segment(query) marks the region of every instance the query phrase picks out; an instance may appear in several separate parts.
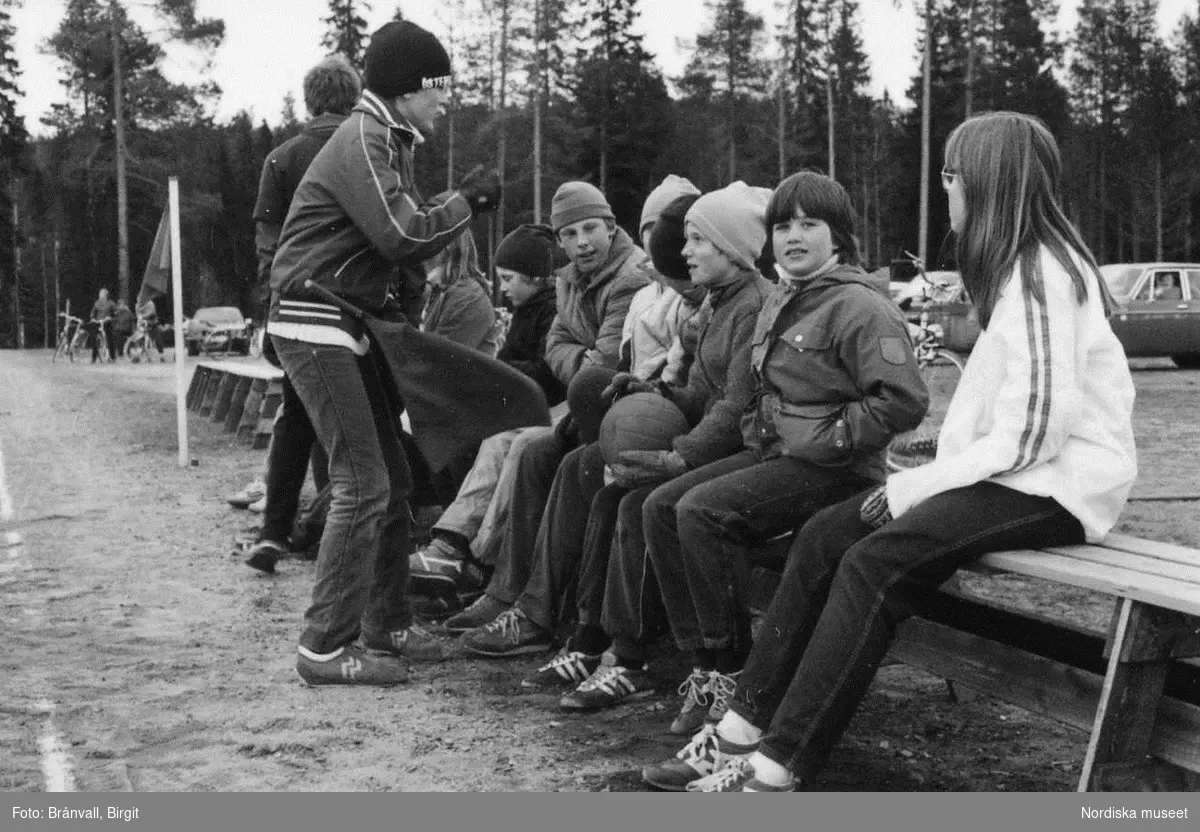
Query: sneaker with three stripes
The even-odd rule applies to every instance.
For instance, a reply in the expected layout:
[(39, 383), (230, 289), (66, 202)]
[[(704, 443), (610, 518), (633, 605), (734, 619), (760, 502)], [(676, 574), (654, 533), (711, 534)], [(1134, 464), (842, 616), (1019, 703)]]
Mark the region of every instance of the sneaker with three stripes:
[(644, 699), (654, 693), (653, 683), (644, 664), (641, 668), (627, 668), (616, 664), (616, 655), (606, 651), (594, 672), (573, 691), (560, 699), (560, 706), (567, 710), (595, 710), (614, 706), (623, 702)]

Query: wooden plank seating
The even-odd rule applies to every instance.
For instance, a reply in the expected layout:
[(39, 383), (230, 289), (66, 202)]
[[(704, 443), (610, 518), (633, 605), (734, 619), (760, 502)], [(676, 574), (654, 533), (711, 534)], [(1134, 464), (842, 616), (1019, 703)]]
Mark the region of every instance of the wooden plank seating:
[(188, 410), (222, 424), (225, 432), (236, 432), (237, 438), (259, 448), (268, 445), (274, 416), (279, 406), (282, 393), (282, 371), (264, 362), (225, 361), (201, 361), (196, 366), (185, 400)]
[[(1010, 573), (1111, 595), (1113, 608), (1107, 633), (1092, 632), (1044, 613), (1010, 609), (960, 591), (955, 579), (933, 592), (922, 606), (922, 615), (904, 622), (889, 657), (1090, 733), (1077, 790), (1096, 791), (1200, 788), (1200, 669), (1200, 550), (1112, 533), (1100, 544), (1000, 552), (987, 555), (971, 570), (987, 574)], [(752, 575), (752, 606), (761, 610), (777, 579), (781, 550), (777, 540)]]

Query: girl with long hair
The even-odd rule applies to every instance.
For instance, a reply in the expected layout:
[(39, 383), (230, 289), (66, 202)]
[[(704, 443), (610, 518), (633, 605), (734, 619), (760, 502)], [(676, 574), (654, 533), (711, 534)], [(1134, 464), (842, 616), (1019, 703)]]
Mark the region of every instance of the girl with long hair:
[(496, 314), (491, 301), (487, 281), (479, 266), (476, 246), (471, 232), (467, 229), (457, 237), (454, 242), (426, 264), (427, 281), (429, 291), (421, 326), (422, 331), (433, 333), (494, 357), (497, 351)]
[(724, 718), (700, 731), (675, 759), (643, 770), (647, 782), (677, 782), (692, 774), (685, 788), (696, 791), (787, 791), (808, 786), (824, 764), (866, 692), (901, 622), (936, 597), (935, 589), (959, 568), (992, 551), (1097, 542), (1115, 525), (1137, 473), (1131, 420), (1134, 390), (1125, 355), (1108, 324), (1106, 295), (1094, 259), (1059, 205), (1060, 156), (1052, 135), (1038, 119), (1017, 113), (995, 112), (968, 119), (950, 134), (942, 174), (964, 282), (984, 326), (947, 412), (934, 462), (890, 475), (883, 486), (870, 489), (815, 514), (796, 535), (782, 580)]

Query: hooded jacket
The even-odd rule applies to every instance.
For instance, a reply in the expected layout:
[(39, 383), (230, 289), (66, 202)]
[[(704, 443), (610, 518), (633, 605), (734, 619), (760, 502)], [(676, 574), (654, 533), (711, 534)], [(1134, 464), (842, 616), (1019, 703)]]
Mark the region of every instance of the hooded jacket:
[(745, 447), (758, 450), (764, 458), (785, 455), (825, 467), (845, 467), (859, 475), (880, 482), (884, 477), (885, 449), (895, 434), (917, 427), (928, 408), (929, 395), (919, 374), (905, 319), (896, 304), (858, 267), (836, 265), (831, 271), (808, 280), (794, 281), (783, 275), (764, 304), (754, 332), (750, 364), (759, 388), (741, 423)]
[(589, 276), (581, 276), (573, 262), (556, 271), (556, 315), (547, 337), (546, 360), (551, 370), (563, 385), (567, 385), (581, 367), (595, 365), (615, 368), (618, 364), (624, 323), (634, 294), (650, 281), (639, 266), (648, 257), (619, 226), (616, 231), (605, 263)]
[(423, 204), (413, 184), (413, 146), (422, 139), (411, 126), (401, 124), (383, 101), (367, 90), (346, 120), (335, 131), (311, 163), (292, 200), (271, 270), (272, 303), (269, 330), (278, 335), (306, 340), (326, 338), (319, 330), (341, 329), (350, 339), (316, 341), (347, 344), (362, 337), (358, 323), (334, 306), (320, 302), (303, 288), (308, 279), (370, 313), (382, 311), (393, 284), (424, 283), (422, 263), (446, 247), (467, 225), (472, 215), (466, 199), (454, 191)]
[(562, 401), (565, 396), (565, 388), (552, 372), (546, 362), (546, 339), (556, 313), (555, 286), (549, 285), (541, 289), (523, 304), (515, 307), (506, 337), (497, 358), (520, 371), (537, 382), (544, 392), (548, 404), (552, 406)]

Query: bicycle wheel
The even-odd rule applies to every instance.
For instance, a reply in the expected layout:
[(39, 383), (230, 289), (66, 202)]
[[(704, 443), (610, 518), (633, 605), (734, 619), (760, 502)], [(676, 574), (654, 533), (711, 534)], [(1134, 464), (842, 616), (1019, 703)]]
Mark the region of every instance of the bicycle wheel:
[(76, 354), (82, 354), (87, 351), (89, 339), (87, 331), (80, 328), (73, 337), (70, 345), (68, 349), (71, 362), (74, 362)]
[(890, 471), (898, 471), (928, 463), (935, 458), (937, 450), (937, 440), (951, 399), (962, 375), (963, 367), (961, 359), (954, 353), (944, 349), (937, 349), (928, 360), (919, 362), (918, 369), (929, 393), (930, 403), (926, 416), (916, 429), (897, 435), (888, 447), (887, 466)]
[(56, 362), (58, 359), (67, 357), (69, 352), (70, 344), (70, 339), (65, 330), (59, 333), (56, 345), (55, 351), (52, 356), (52, 362)]
[(129, 337), (124, 344), (124, 353), (132, 363), (138, 363), (148, 354), (148, 348), (145, 337), (136, 334)]

